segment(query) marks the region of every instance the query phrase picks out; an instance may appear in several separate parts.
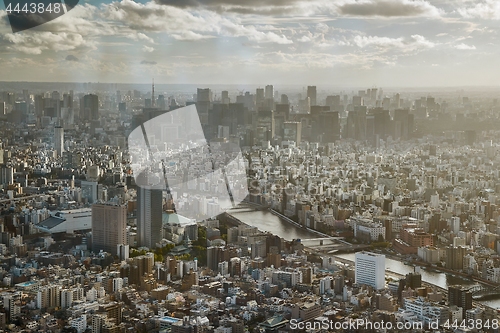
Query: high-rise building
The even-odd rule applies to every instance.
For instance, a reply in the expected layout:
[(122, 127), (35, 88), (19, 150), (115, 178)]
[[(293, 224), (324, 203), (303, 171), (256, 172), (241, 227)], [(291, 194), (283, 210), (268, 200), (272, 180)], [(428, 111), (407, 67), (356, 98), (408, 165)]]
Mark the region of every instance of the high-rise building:
[[(86, 120), (99, 120), (99, 100), (97, 95), (93, 94), (88, 94), (83, 97), (83, 107), (81, 107), (80, 119), (81, 118), (82, 118)], [(83, 113), (83, 118), (82, 115), (82, 111)]]
[(38, 290), (37, 297), (37, 305), (38, 309), (53, 308), (60, 306), (60, 297), (61, 287), (58, 285), (49, 285), (43, 287)]
[(144, 246), (149, 248), (153, 248), (162, 240), (162, 203), (163, 191), (159, 189), (153, 189), (141, 187), (137, 191), (137, 233), (139, 246)]
[(307, 97), (309, 97), (310, 101), (310, 105), (313, 106), (317, 105), (317, 91), (316, 86), (308, 86), (307, 89)]
[(299, 113), (303, 113), (306, 114), (310, 113), (311, 106), (311, 102), (309, 97), (307, 97), (303, 100), (299, 100), (298, 109), (299, 109)]
[(223, 261), (223, 252), (224, 248), (222, 247), (217, 247), (213, 246), (207, 248), (207, 266), (214, 271), (218, 271), (218, 264)]
[(320, 134), (322, 134), (322, 142), (329, 143), (334, 142), (340, 139), (340, 123), (339, 112), (322, 112), (319, 116), (319, 124)]
[(349, 111), (347, 119), (346, 134), (347, 138), (350, 138), (361, 141), (366, 139), (366, 127), (367, 117), (366, 110), (367, 110), (366, 106), (356, 106), (353, 111)]
[(221, 96), (221, 103), (224, 104), (228, 104), (230, 103), (229, 92), (227, 91), (222, 91)]
[(446, 259), (445, 264), (447, 269), (458, 270), (462, 270), (463, 268), (463, 258), (465, 257), (466, 253), (467, 252), (465, 247), (460, 246), (458, 247), (453, 247), (450, 246), (446, 247)]
[(262, 88), (257, 88), (256, 91), (256, 96), (255, 94), (257, 110), (261, 107), (263, 106), (265, 98), (265, 90)]
[(209, 88), (203, 89), (198, 88), (197, 91), (197, 98), (196, 105), (200, 120), (202, 124), (207, 124), (208, 122), (208, 114), (210, 107), (211, 109), (211, 104), (213, 100), (212, 97), (212, 92)]
[(116, 252), (119, 259), (125, 261), (129, 259), (129, 245), (127, 244), (118, 244), (117, 247)]
[(114, 254), (119, 244), (127, 245), (127, 235), (126, 231), (127, 223), (127, 210), (126, 206), (122, 206), (102, 204), (94, 204), (92, 207), (92, 250), (95, 252), (103, 251)]
[(472, 309), (472, 293), (462, 286), (458, 285), (453, 286), (448, 286), (448, 301), (450, 305), (455, 305), (462, 308), (463, 314), (463, 318), (465, 318), (467, 309)]
[(265, 88), (265, 99), (274, 99), (274, 86), (272, 85), (267, 85)]
[(108, 319), (113, 320), (115, 324), (120, 324), (122, 321), (122, 304), (121, 304), (117, 302), (111, 302), (100, 307), (100, 311), (105, 312), (107, 315)]
[(355, 284), (362, 284), (371, 286), (377, 290), (385, 288), (385, 256), (368, 252), (357, 252), (355, 255)]
[(54, 146), (58, 157), (62, 157), (63, 151), (64, 153), (64, 128), (61, 126), (56, 126), (54, 129)]
[(286, 94), (282, 94), (281, 97), (281, 104), (289, 104), (289, 99), (287, 95)]
[(302, 127), (302, 123), (300, 122), (284, 122), (284, 133), (283, 140), (286, 141), (293, 141), (298, 145), (300, 144), (301, 140)]

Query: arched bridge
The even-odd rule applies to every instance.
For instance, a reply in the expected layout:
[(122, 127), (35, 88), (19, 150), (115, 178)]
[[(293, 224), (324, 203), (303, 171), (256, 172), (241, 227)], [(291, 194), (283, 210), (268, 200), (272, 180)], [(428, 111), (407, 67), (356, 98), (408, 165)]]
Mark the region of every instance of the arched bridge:
[(478, 285), (474, 285), (468, 289), (472, 294), (472, 298), (475, 300), (480, 300), (490, 298), (500, 298), (500, 286), (492, 286)]

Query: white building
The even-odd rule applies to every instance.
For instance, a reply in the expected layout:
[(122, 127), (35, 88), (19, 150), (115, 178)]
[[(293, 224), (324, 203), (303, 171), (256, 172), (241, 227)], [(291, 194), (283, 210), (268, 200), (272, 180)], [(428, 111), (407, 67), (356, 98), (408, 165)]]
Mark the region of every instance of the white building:
[(82, 316), (72, 319), (69, 323), (71, 327), (74, 327), (77, 331), (79, 333), (83, 333), (86, 329), (87, 325), (86, 314), (83, 314)]
[(414, 313), (419, 320), (427, 323), (434, 322), (438, 321), (441, 325), (449, 319), (449, 311), (447, 307), (432, 304), (421, 297), (417, 298), (405, 298), (404, 303), (405, 309)]
[(113, 281), (113, 292), (115, 292), (120, 291), (123, 287), (123, 279), (121, 278), (114, 278)]
[(54, 127), (54, 146), (58, 157), (61, 157), (64, 151), (64, 128), (59, 126)]
[(434, 264), (440, 261), (440, 256), (439, 249), (438, 249), (434, 247), (427, 246), (425, 247), (419, 247), (418, 250), (418, 257), (420, 258), (425, 262), (429, 263)]
[(61, 293), (61, 307), (65, 309), (71, 307), (73, 300), (74, 295), (73, 290), (62, 290)]
[(320, 280), (320, 294), (324, 294), (333, 288), (332, 287), (333, 277), (329, 276), (325, 277)]
[(44, 232), (51, 233), (72, 233), (75, 231), (87, 230), (91, 230), (92, 226), (92, 210), (89, 208), (82, 208), (80, 209), (76, 209), (63, 211), (59, 211), (54, 214), (37, 225), (35, 227), (39, 229)]
[(385, 286), (385, 256), (368, 252), (359, 252), (355, 254), (355, 284), (362, 284), (371, 286), (376, 289), (383, 289)]

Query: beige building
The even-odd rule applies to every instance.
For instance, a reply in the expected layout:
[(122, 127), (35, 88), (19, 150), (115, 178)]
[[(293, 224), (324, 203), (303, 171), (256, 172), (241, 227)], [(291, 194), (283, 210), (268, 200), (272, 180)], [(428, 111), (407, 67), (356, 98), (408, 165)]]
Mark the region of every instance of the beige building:
[(126, 231), (127, 223), (127, 211), (126, 206), (111, 205), (105, 204), (96, 204), (92, 206), (92, 250), (95, 252), (104, 251), (115, 255), (117, 250), (117, 245), (122, 244), (127, 245), (127, 235)]

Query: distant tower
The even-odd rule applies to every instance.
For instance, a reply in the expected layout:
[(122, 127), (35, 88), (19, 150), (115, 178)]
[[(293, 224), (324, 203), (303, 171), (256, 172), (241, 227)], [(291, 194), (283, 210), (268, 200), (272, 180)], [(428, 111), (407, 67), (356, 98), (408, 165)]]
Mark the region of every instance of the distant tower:
[(155, 101), (154, 86), (154, 79), (153, 77), (152, 84), (152, 99), (151, 103), (152, 107), (155, 107)]
[(64, 151), (64, 128), (60, 126), (56, 126), (54, 130), (54, 140), (55, 148), (57, 152), (58, 157), (61, 157)]

